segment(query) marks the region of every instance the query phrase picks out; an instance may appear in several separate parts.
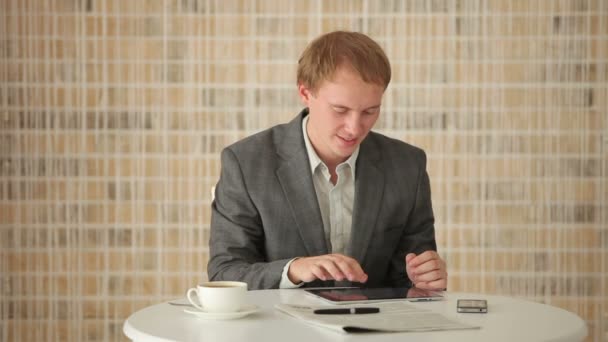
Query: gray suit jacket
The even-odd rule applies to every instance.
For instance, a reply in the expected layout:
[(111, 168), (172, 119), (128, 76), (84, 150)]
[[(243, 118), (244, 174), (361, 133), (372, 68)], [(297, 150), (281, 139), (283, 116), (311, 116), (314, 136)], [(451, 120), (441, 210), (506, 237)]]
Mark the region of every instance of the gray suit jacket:
[[(221, 156), (222, 166), (220, 179), (217, 185), (212, 210), (208, 272), (210, 280), (237, 280), (247, 282), (250, 289), (278, 288), (284, 266), (293, 257), (314, 256), (329, 253), (325, 240), (323, 226), (302, 131), (302, 118), (309, 113), (306, 109), (288, 124), (279, 125), (244, 139), (224, 149)], [(369, 277), (366, 286), (407, 286), (411, 284), (406, 274), (404, 256), (408, 252), (420, 253), (427, 250), (436, 250), (429, 181), (426, 169), (426, 156), (421, 149), (371, 131), (361, 145), (356, 167), (355, 194), (351, 240), (352, 257), (357, 260)], [(319, 281), (307, 284), (309, 286), (332, 286)]]

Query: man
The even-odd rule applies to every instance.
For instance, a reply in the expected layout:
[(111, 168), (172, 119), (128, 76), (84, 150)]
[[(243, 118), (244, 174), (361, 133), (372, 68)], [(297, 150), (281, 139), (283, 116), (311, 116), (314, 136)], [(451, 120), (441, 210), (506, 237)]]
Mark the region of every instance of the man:
[(301, 55), (298, 67), (298, 93), (306, 108), (289, 123), (276, 126), (227, 147), (222, 153), (222, 169), (212, 208), (210, 244), (209, 279), (214, 280), (240, 280), (248, 283), (250, 289), (287, 288), (302, 286), (332, 286), (349, 282), (371, 287), (390, 286), (414, 286), (425, 289), (444, 289), (447, 285), (446, 263), (437, 255), (429, 183), (424, 152), (415, 147), (370, 131), (379, 116), (382, 98), (391, 76), (389, 61), (379, 45), (361, 33), (339, 31), (323, 35), (312, 42)]

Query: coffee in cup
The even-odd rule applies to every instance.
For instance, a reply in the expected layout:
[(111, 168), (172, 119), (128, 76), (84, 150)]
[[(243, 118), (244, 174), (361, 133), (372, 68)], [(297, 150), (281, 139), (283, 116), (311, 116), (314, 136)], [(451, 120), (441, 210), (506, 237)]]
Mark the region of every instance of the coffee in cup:
[[(194, 288), (190, 288), (187, 292), (187, 298), (192, 305), (202, 311), (217, 313), (227, 313), (239, 311), (245, 304), (245, 297), (247, 290), (247, 283), (234, 281), (210, 281), (198, 285)], [(198, 300), (192, 298), (195, 293)]]

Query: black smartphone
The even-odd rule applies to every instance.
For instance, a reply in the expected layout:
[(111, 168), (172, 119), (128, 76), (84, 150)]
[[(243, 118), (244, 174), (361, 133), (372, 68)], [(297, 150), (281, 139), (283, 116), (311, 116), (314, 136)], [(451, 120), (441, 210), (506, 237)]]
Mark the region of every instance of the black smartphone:
[(487, 300), (471, 299), (457, 299), (457, 312), (462, 313), (487, 313), (488, 311)]

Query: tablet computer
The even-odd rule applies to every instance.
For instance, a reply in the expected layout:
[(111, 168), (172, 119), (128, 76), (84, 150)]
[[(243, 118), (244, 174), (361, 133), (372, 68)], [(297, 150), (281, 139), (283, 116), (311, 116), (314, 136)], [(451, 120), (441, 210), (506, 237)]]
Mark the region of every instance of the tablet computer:
[(405, 287), (394, 287), (392, 288), (329, 288), (323, 289), (319, 288), (313, 289), (306, 289), (305, 291), (310, 294), (332, 304), (342, 304), (365, 303), (389, 301), (431, 301), (443, 299), (443, 292), (439, 291), (423, 290), (424, 289)]

